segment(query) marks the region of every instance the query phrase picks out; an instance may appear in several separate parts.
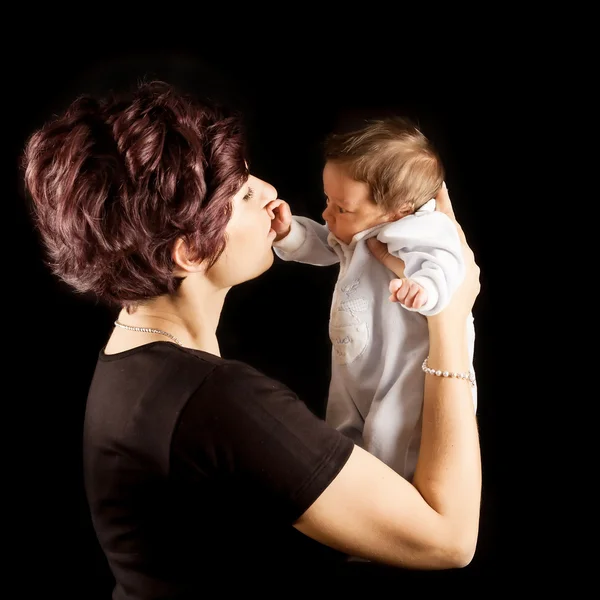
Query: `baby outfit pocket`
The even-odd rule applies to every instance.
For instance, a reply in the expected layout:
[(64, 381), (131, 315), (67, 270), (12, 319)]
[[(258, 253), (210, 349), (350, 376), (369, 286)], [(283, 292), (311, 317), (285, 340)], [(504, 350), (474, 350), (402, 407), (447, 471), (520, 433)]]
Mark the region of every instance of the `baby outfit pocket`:
[(369, 329), (367, 325), (348, 312), (342, 309), (334, 313), (335, 317), (329, 325), (329, 335), (333, 349), (333, 354), (335, 361), (338, 365), (345, 365), (349, 364), (358, 358), (365, 350), (369, 341)]
[(331, 340), (333, 348), (333, 355), (337, 364), (346, 365), (354, 361), (363, 353), (367, 346), (368, 340), (368, 329), (365, 323), (359, 322), (346, 325), (337, 325), (331, 324), (329, 330)]
[(369, 329), (362, 317), (369, 309), (369, 304), (366, 299), (357, 295), (357, 289), (360, 283), (357, 279), (340, 288), (340, 292), (333, 306), (329, 328), (329, 333), (333, 349), (333, 356), (336, 363), (340, 365), (346, 365), (351, 363), (359, 357), (366, 350), (369, 340)]

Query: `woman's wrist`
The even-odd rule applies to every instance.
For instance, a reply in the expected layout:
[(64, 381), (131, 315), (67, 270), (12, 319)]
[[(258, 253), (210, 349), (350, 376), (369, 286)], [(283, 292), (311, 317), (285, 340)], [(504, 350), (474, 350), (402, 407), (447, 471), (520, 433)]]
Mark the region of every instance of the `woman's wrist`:
[(429, 327), (429, 348), (428, 367), (432, 369), (437, 370), (460, 373), (464, 373), (470, 370), (471, 362), (469, 356), (466, 322), (462, 327), (457, 326), (456, 323), (445, 323), (444, 325), (438, 324)]
[(427, 320), (430, 339), (434, 338), (442, 341), (455, 339), (457, 337), (466, 336), (467, 326), (467, 319), (452, 319), (444, 318), (441, 314), (430, 317)]
[(427, 356), (422, 364), (422, 370), (427, 374), (433, 376), (468, 381), (472, 388), (476, 386), (475, 374), (471, 371), (458, 372), (456, 371), (451, 371), (433, 368), (429, 364), (429, 356)]

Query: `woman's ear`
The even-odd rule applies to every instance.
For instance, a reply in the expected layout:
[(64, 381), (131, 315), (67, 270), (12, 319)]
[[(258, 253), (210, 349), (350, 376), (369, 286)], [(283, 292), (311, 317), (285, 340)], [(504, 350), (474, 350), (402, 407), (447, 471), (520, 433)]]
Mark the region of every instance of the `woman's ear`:
[(191, 258), (191, 253), (187, 244), (183, 238), (178, 238), (173, 247), (172, 254), (172, 259), (174, 263), (174, 275), (184, 277), (192, 273), (201, 272), (205, 272), (205, 261)]

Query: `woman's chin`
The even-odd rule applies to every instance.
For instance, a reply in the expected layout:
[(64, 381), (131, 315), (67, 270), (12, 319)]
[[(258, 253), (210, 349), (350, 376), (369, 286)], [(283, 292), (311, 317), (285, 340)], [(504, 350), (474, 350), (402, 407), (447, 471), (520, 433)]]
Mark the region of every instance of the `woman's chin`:
[(260, 271), (254, 276), (257, 277), (261, 275), (270, 269), (274, 262), (275, 255), (271, 247), (265, 258), (265, 260)]

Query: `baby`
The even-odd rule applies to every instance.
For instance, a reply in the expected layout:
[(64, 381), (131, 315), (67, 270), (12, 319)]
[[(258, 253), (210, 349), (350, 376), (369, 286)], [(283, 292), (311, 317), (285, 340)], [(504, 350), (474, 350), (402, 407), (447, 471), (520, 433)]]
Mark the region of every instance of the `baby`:
[[(332, 370), (326, 414), (327, 421), (409, 480), (413, 477), (420, 444), (424, 380), (427, 369), (428, 331), (426, 317), (442, 310), (465, 275), (461, 246), (455, 225), (447, 215), (435, 210), (435, 196), (445, 192), (444, 171), (440, 158), (426, 137), (407, 119), (393, 117), (369, 122), (361, 130), (331, 136), (326, 140), (323, 179), (326, 201), (322, 224), (305, 217), (293, 216), (287, 203), (279, 199), (274, 207), (273, 228), (278, 235), (272, 247), (280, 259), (324, 266), (339, 263), (339, 273), (332, 300), (329, 329), (332, 346)], [(389, 282), (394, 276), (370, 252), (366, 241), (373, 237), (386, 244), (389, 252), (405, 261), (405, 278)], [(474, 410), (478, 404), (472, 367), (469, 374), (456, 374), (473, 387)], [(474, 328), (472, 318), (469, 324), (471, 362), (474, 348)], [(389, 302), (389, 292), (397, 302)]]

